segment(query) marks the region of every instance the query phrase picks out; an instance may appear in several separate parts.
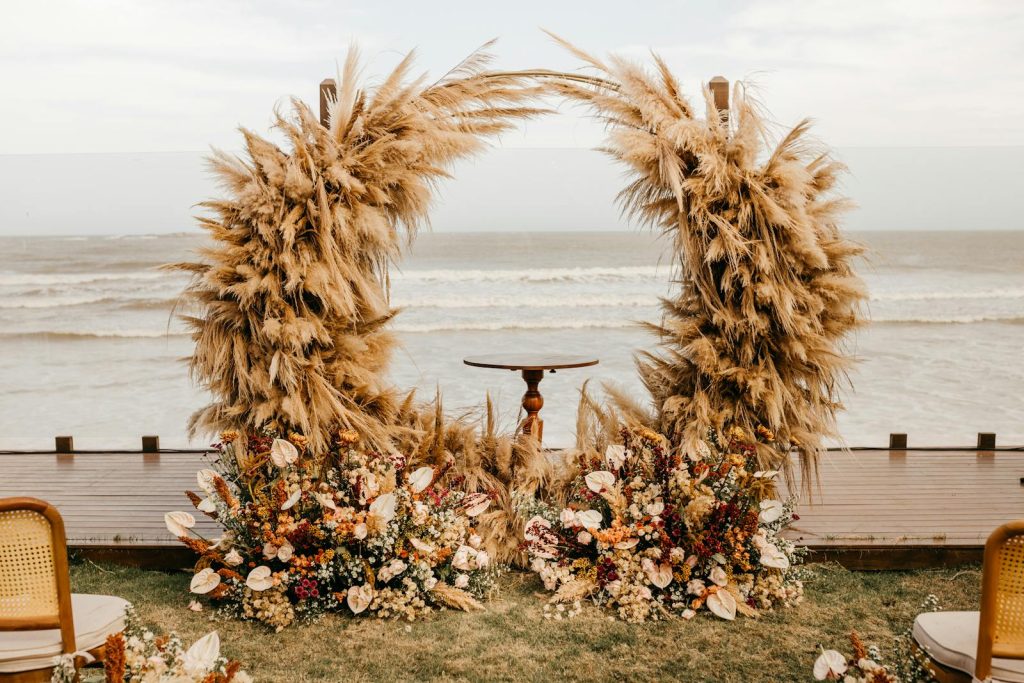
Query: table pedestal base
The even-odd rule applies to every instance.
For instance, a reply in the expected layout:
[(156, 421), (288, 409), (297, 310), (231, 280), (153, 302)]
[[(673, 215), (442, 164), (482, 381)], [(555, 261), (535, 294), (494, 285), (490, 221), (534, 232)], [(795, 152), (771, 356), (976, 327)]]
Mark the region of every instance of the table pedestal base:
[(522, 399), (522, 405), (527, 414), (522, 426), (522, 433), (535, 438), (541, 443), (543, 436), (543, 421), (539, 416), (539, 412), (545, 403), (538, 389), (539, 384), (545, 375), (543, 370), (523, 369), (522, 376), (527, 385), (527, 390)]

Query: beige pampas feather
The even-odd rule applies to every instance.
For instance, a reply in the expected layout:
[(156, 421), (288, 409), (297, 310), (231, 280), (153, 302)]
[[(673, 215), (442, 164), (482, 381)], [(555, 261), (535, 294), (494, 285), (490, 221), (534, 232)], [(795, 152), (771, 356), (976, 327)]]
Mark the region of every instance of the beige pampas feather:
[(549, 601), (551, 603), (565, 603), (572, 602), (587, 597), (598, 588), (597, 584), (593, 581), (581, 579), (575, 579), (561, 585)]
[(842, 237), (838, 224), (846, 203), (832, 194), (842, 167), (825, 153), (812, 153), (805, 121), (794, 128), (772, 149), (766, 148), (765, 123), (742, 87), (737, 85), (728, 117), (720, 117), (709, 94), (705, 92), (707, 119), (698, 119), (666, 65), (656, 57), (654, 74), (618, 57), (602, 62), (557, 39), (599, 73), (599, 77), (546, 75), (553, 91), (587, 105), (608, 127), (607, 153), (627, 166), (633, 178), (619, 196), (627, 214), (670, 235), (680, 282), (676, 293), (662, 302), (663, 320), (648, 327), (660, 338), (661, 352), (643, 353), (637, 365), (655, 403), (658, 428), (674, 442), (691, 448), (713, 428), (736, 424), (751, 433), (761, 425), (774, 431), (780, 449), (761, 452), (773, 467), (789, 465), (784, 455), (791, 446), (799, 449), (805, 470), (813, 470), (824, 437), (836, 435), (837, 390), (851, 362), (842, 342), (863, 321), (859, 310), (866, 290), (850, 264), (862, 249)]
[(402, 230), (411, 237), (425, 221), (435, 183), (446, 176), (452, 162), (483, 149), (484, 140), (541, 111), (521, 104), (537, 92), (525, 77), (483, 71), (490, 55), (478, 51), (435, 84), (408, 78), (413, 56), (409, 54), (377, 88), (365, 88), (358, 80), (358, 54), (352, 50), (340, 76), (338, 98), (330, 104), (330, 125), (324, 128), (304, 103), (293, 99), (291, 117), (277, 114), (275, 126), (288, 144), (284, 149), (246, 129), (244, 158), (215, 151), (208, 161), (227, 196), (203, 204), (210, 214), (198, 219), (214, 243), (201, 251), (202, 262), (171, 265), (194, 276), (184, 296), (200, 313), (185, 317), (196, 343), (190, 366), (193, 377), (213, 394), (214, 401), (191, 417), (190, 432), (214, 432), (230, 428), (292, 430), (306, 434), (312, 454), (323, 453), (336, 429), (355, 429), (370, 446), (387, 447), (401, 405), (384, 378), (395, 342), (386, 325), (394, 314), (388, 298), (388, 266), (400, 255)]
[(439, 580), (430, 591), (431, 599), (436, 603), (447, 608), (460, 610), (468, 612), (475, 611), (484, 611), (486, 607), (470, 594), (460, 589), (445, 583)]

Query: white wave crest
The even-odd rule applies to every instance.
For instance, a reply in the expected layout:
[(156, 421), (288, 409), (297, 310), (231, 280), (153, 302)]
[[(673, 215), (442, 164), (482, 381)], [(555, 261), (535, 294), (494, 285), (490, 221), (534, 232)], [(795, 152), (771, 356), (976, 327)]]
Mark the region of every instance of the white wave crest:
[(988, 299), (1017, 299), (1024, 298), (1024, 288), (996, 288), (981, 290), (905, 292), (873, 292), (870, 297), (872, 301), (920, 301), (943, 300)]
[(457, 269), (409, 270), (394, 275), (395, 282), (407, 281), (416, 282), (493, 282), (497, 281), (520, 282), (542, 282), (575, 281), (586, 282), (616, 280), (647, 279), (663, 278), (670, 269), (654, 266), (625, 266), (621, 267), (590, 267), (489, 270), (477, 269), (465, 270)]
[(80, 284), (108, 281), (148, 281), (176, 277), (181, 278), (179, 274), (155, 271), (133, 271), (120, 273), (106, 272), (58, 273), (49, 274), (29, 273), (0, 273), (0, 286), (49, 285)]

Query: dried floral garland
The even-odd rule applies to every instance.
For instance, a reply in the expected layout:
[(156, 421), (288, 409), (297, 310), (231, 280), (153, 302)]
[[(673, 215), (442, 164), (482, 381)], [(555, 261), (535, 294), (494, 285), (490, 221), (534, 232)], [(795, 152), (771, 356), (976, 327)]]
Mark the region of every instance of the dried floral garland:
[[(521, 501), (524, 512), (531, 517), (526, 525), (525, 544), (535, 570), (557, 602), (573, 602), (585, 597), (617, 611), (619, 617), (632, 623), (676, 615), (691, 619), (702, 607), (724, 619), (801, 602), (803, 586), (795, 567), (803, 552), (779, 534), (794, 519), (792, 503), (769, 498), (777, 472), (756, 470), (757, 450), (752, 439), (737, 427), (720, 436), (713, 432), (696, 452), (671, 447), (665, 437), (645, 428), (623, 429), (621, 444), (609, 446), (602, 461), (580, 462), (580, 475), (573, 483), (568, 505), (560, 510), (533, 499)], [(774, 435), (762, 428), (757, 437), (762, 444), (770, 444)]]
[(207, 540), (194, 535), (195, 517), (181, 510), (164, 515), (168, 529), (201, 556), (190, 585), (191, 592), (208, 597), (224, 611), (239, 618), (260, 621), (279, 631), (298, 618), (314, 618), (330, 610), (412, 620), (436, 607), (470, 610), (483, 608), (480, 602), (493, 588), (497, 572), (474, 526), (474, 519), (488, 508), (491, 499), (481, 494), (468, 494), (440, 484), (444, 473), (428, 466), (409, 471), (405, 457), (396, 453), (383, 454), (364, 448), (355, 432), (336, 433), (326, 458), (309, 458), (307, 439), (293, 432), (285, 439), (271, 432), (250, 435), (244, 444), (236, 432), (224, 433), (213, 468), (201, 470), (196, 477), (205, 497), (193, 492), (187, 493), (197, 509), (219, 522), (226, 530), (219, 540)]

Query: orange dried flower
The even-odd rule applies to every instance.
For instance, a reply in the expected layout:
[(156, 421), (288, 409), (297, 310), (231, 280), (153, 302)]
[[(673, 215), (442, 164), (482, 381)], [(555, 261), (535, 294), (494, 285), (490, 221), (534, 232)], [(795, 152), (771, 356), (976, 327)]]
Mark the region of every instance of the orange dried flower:
[(231, 569), (226, 567), (223, 567), (217, 570), (217, 572), (222, 578), (227, 579), (233, 579), (240, 582), (244, 582), (244, 577), (240, 574)]
[(200, 555), (204, 555), (210, 548), (210, 544), (206, 540), (190, 537), (181, 537), (178, 539), (194, 552)]
[(775, 440), (774, 432), (760, 424), (756, 429), (756, 434), (760, 437), (765, 441), (769, 441), (770, 442)]
[(354, 430), (343, 430), (339, 432), (339, 440), (342, 445), (351, 445), (359, 442), (360, 438), (359, 433)]
[(228, 506), (233, 509), (238, 506), (238, 502), (231, 493), (227, 484), (221, 476), (216, 476), (213, 480), (214, 487), (217, 493)]
[(850, 635), (850, 639), (854, 655), (853, 659), (857, 661), (868, 657), (867, 649), (864, 644), (859, 635), (856, 631), (851, 631)]
[(239, 438), (240, 434), (237, 430), (224, 430), (220, 435), (221, 442), (226, 444), (231, 443), (235, 441)]
[(126, 663), (125, 660), (125, 641), (122, 633), (117, 633), (108, 636), (105, 643), (104, 650), (104, 668), (105, 680), (110, 681), (124, 681)]

